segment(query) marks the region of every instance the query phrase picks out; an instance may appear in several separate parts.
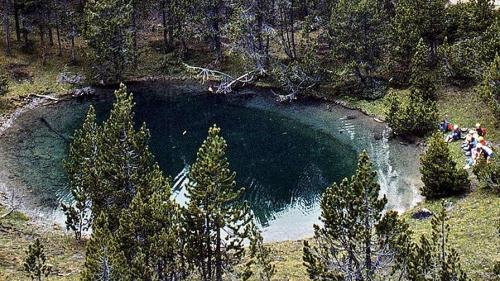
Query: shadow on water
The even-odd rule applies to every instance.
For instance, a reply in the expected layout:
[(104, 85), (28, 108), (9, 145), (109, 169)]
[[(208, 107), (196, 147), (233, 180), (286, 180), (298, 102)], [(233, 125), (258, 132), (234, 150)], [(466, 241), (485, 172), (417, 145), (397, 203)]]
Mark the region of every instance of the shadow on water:
[[(373, 139), (373, 130), (383, 131), (384, 127), (368, 122), (366, 116), (354, 120), (343, 118), (346, 113), (344, 109), (328, 110), (316, 105), (295, 105), (287, 106), (275, 105), (269, 98), (253, 97), (234, 99), (203, 95), (196, 88), (175, 84), (168, 84), (154, 87), (146, 86), (132, 87), (136, 103), (135, 111), (137, 124), (146, 123), (151, 132), (150, 146), (161, 168), (173, 178), (176, 190), (174, 194), (182, 201), (182, 189), (189, 166), (194, 160), (197, 150), (206, 136), (209, 126), (216, 124), (222, 128), (222, 134), (228, 144), (228, 157), (231, 167), (237, 174), (238, 185), (245, 188), (244, 197), (250, 204), (263, 229), (265, 240), (297, 239), (310, 235), (320, 213), (319, 200), (322, 192), (331, 183), (352, 175), (355, 169), (357, 154), (361, 149), (368, 149), (377, 166), (382, 190), (389, 198), (391, 208), (404, 209), (414, 204), (417, 196), (413, 184), (407, 181), (412, 178), (395, 168), (401, 162), (394, 156), (412, 152), (402, 150), (385, 138), (379, 141)], [(72, 101), (50, 107), (37, 108), (19, 117), (9, 134), (3, 137), (0, 147), (4, 164), (14, 177), (26, 185), (38, 203), (56, 209), (60, 202), (71, 200), (62, 163), (67, 153), (68, 144), (65, 138), (71, 136), (74, 130), (79, 127), (90, 104), (95, 105), (99, 120), (104, 120), (108, 115), (112, 102), (111, 95), (101, 95), (99, 99), (90, 101)]]

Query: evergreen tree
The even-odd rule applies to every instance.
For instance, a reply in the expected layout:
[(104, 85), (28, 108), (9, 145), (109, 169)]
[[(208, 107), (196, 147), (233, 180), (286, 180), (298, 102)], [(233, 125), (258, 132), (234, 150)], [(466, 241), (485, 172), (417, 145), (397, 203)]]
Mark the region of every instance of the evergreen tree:
[(412, 59), (411, 68), (411, 72), (410, 81), (411, 85), (415, 91), (419, 94), (426, 100), (434, 100), (436, 97), (437, 79), (434, 71), (429, 68), (428, 49), (422, 38), (420, 41), (419, 41)]
[(43, 277), (47, 277), (51, 273), (52, 269), (51, 265), (47, 264), (47, 259), (45, 254), (44, 247), (37, 237), (35, 241), (31, 246), (30, 244), (26, 253), (26, 257), (24, 261), (24, 269), (29, 275), (31, 279), (37, 281), (41, 281)]
[(0, 70), (0, 97), (1, 97), (7, 94), (9, 89), (8, 77), (4, 72)]
[(383, 51), (387, 44), (388, 21), (380, 1), (372, 0), (340, 0), (334, 5), (329, 27), (333, 57), (334, 60), (340, 62), (342, 68), (338, 72), (347, 77), (354, 76), (361, 92), (365, 97), (374, 98), (379, 97), (385, 94), (381, 89), (380, 81), (376, 77), (378, 66), (382, 58)]
[(429, 46), (429, 64), (432, 69), (438, 64), (438, 46), (444, 41), (446, 26), (446, 7), (449, 0), (402, 0), (395, 3), (395, 15), (392, 20), (393, 34), (395, 38), (392, 39), (393, 45), (393, 55), (399, 69), (396, 71), (402, 73), (399, 75), (404, 77), (409, 70), (411, 60), (420, 39), (423, 38), (425, 45)]
[(467, 172), (463, 169), (457, 169), (457, 165), (451, 155), (447, 143), (445, 142), (441, 133), (437, 132), (430, 137), (427, 143), (427, 150), (421, 157), (421, 166), (420, 170), (422, 175), (422, 180), (424, 184), (421, 191), (423, 196), (429, 199), (439, 198), (462, 193), (468, 190), (470, 183)]
[(86, 247), (86, 253), (84, 266), (81, 277), (81, 281), (123, 281), (130, 280), (130, 270), (127, 266), (125, 258), (123, 254), (119, 249), (119, 246), (113, 234), (109, 229), (108, 220), (106, 215), (100, 214), (96, 219), (92, 229), (92, 236)]
[(66, 216), (66, 228), (73, 231), (77, 240), (81, 239), (83, 231), (88, 230), (91, 224), (91, 208), (89, 192), (93, 187), (99, 185), (99, 178), (96, 167), (98, 152), (98, 138), (99, 130), (96, 121), (95, 109), (91, 107), (88, 112), (82, 128), (75, 132), (73, 141), (70, 147), (68, 157), (65, 163), (65, 167), (70, 183), (70, 188), (74, 201), (72, 204), (62, 204), (62, 208)]
[(494, 61), (492, 63), (489, 70), (485, 73), (483, 82), (481, 84), (477, 89), (479, 93), (484, 99), (488, 104), (492, 112), (496, 122), (495, 124), (498, 128), (500, 125), (500, 70), (500, 55), (497, 54)]
[(251, 233), (251, 238), (249, 247), (250, 257), (249, 261), (245, 265), (247, 270), (244, 276), (243, 280), (248, 280), (252, 276), (258, 280), (265, 281), (270, 281), (275, 273), (275, 267), (272, 261), (272, 254), (271, 249), (263, 244), (263, 238), (260, 231), (253, 222), (250, 229)]
[(242, 190), (236, 188), (235, 173), (230, 170), (226, 155), (226, 142), (220, 135), (220, 128), (214, 125), (209, 130), (207, 139), (203, 143), (198, 151), (196, 160), (192, 166), (188, 176), (189, 182), (187, 189), (189, 201), (186, 212), (186, 222), (188, 233), (188, 242), (190, 246), (190, 256), (197, 267), (202, 280), (206, 281), (213, 280), (222, 281), (224, 274), (230, 274), (236, 264), (240, 263), (244, 255), (243, 241), (248, 237), (251, 217), (247, 206), (236, 201), (241, 197)]
[(317, 244), (313, 246), (307, 241), (304, 242), (304, 251), (303, 260), (310, 278), (314, 280), (386, 280), (394, 264), (392, 260), (398, 257), (402, 257), (402, 250), (408, 242), (408, 226), (398, 218), (397, 212), (383, 212), (387, 202), (386, 196), (380, 197), (380, 187), (376, 178), (376, 173), (366, 151), (360, 154), (356, 173), (350, 180), (345, 179), (339, 184), (335, 183), (324, 192), (321, 202), (321, 219), (322, 226), (314, 225), (314, 240)]
[(154, 192), (153, 185), (149, 181), (157, 172), (157, 167), (152, 154), (148, 149), (149, 133), (144, 124), (139, 130), (135, 130), (133, 108), (134, 104), (132, 94), (127, 93), (126, 85), (121, 84), (119, 89), (115, 93), (116, 100), (113, 105), (109, 118), (103, 123), (98, 143), (98, 152), (96, 167), (100, 179), (99, 184), (91, 186), (89, 191), (92, 204), (92, 213), (97, 214), (104, 212), (109, 218), (110, 229), (115, 230), (118, 225), (118, 219), (122, 210), (128, 207), (139, 189), (144, 196), (148, 196)]
[(437, 121), (437, 110), (435, 102), (424, 100), (421, 94), (414, 90), (407, 96), (402, 96), (395, 93), (390, 93), (387, 99), (387, 104), (386, 119), (390, 128), (397, 134), (402, 136), (411, 135), (422, 136), (435, 129)]
[(85, 26), (83, 34), (86, 41), (91, 50), (90, 55), (95, 79), (101, 80), (104, 82), (113, 82), (120, 81), (123, 76), (126, 69), (132, 62), (133, 58), (135, 57), (133, 41), (133, 30), (130, 29), (131, 25), (133, 9), (130, 0), (88, 0), (85, 6)]
[(408, 256), (407, 267), (407, 279), (411, 281), (435, 280), (458, 281), (467, 281), (469, 280), (461, 268), (458, 254), (454, 249), (450, 249), (448, 243), (450, 227), (447, 221), (447, 214), (443, 203), (441, 211), (432, 218), (432, 234), (430, 238), (422, 235), (419, 244), (414, 244)]
[(241, 0), (236, 2), (235, 9), (230, 26), (230, 38), (232, 41), (232, 49), (242, 56), (244, 64), (250, 63), (250, 69), (255, 69), (259, 71), (265, 71), (269, 60), (270, 39), (272, 30), (271, 31), (272, 14), (268, 12), (272, 10), (273, 3), (268, 0), (253, 0), (249, 1)]
[(132, 280), (185, 280), (190, 270), (190, 265), (186, 259), (185, 250), (187, 246), (185, 242), (184, 226), (181, 220), (180, 207), (171, 200), (171, 183), (163, 177), (162, 173), (157, 166), (155, 172), (151, 173), (148, 181), (156, 186), (150, 188), (156, 190), (151, 196), (145, 197), (140, 191), (136, 194), (129, 207), (123, 211), (120, 217), (120, 224), (117, 234), (121, 248), (124, 253), (131, 271)]
[(473, 173), (475, 174), (481, 185), (481, 187), (485, 188), (500, 194), (500, 160), (496, 157), (494, 157), (488, 161), (484, 158), (479, 160), (473, 167)]

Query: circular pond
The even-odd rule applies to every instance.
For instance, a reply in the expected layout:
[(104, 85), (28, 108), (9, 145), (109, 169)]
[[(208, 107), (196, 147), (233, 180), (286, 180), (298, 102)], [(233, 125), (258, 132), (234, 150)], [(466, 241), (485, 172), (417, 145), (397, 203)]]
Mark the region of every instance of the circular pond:
[[(418, 199), (417, 191), (417, 150), (387, 140), (384, 126), (357, 112), (316, 103), (284, 105), (276, 104), (267, 93), (249, 91), (239, 94), (241, 98), (230, 98), (207, 95), (196, 86), (169, 82), (150, 85), (141, 84), (129, 86), (136, 101), (135, 114), (137, 124), (146, 123), (151, 132), (150, 147), (160, 166), (174, 181), (174, 194), (179, 200), (183, 200), (183, 183), (190, 164), (194, 161), (197, 150), (206, 136), (209, 126), (216, 124), (222, 128), (222, 134), (228, 144), (228, 157), (231, 167), (237, 174), (237, 184), (245, 188), (244, 199), (248, 201), (260, 223), (267, 241), (303, 238), (312, 234), (312, 226), (320, 216), (319, 202), (322, 192), (331, 183), (352, 175), (356, 167), (357, 155), (362, 149), (368, 150), (378, 170), (382, 191), (389, 198), (389, 208), (403, 210), (415, 204)], [(95, 106), (100, 121), (107, 117), (112, 104), (111, 90), (103, 90), (98, 99), (82, 101), (72, 100), (55, 105), (34, 108), (21, 114), (0, 140), (0, 162), (3, 166), (0, 181), (5, 185), (14, 186), (28, 191), (31, 203), (43, 207), (44, 212), (57, 209), (61, 201), (71, 200), (62, 163), (67, 154), (68, 142), (74, 130), (80, 126), (91, 103)]]

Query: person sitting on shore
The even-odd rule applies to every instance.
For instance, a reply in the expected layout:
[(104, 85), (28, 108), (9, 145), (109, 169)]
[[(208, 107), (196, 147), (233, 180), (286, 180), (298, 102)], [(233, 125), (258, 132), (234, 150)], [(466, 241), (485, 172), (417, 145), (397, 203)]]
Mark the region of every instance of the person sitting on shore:
[(449, 125), (450, 125), (448, 121), (448, 116), (445, 116), (445, 117), (441, 122), (439, 125), (440, 130), (444, 133), (450, 131)]
[(480, 143), (476, 147), (480, 149), (480, 156), (482, 156), (487, 160), (488, 164), (490, 160), (493, 156), (494, 158), (494, 153), (492, 149), (489, 147)]
[(478, 138), (477, 134), (473, 133), (475, 134), (468, 133), (470, 134), (467, 134), (465, 142), (462, 146), (466, 156), (471, 156), (471, 153), (478, 143)]
[(477, 134), (482, 137), (486, 137), (486, 128), (481, 127), (481, 124), (480, 123), (476, 123), (476, 125), (475, 129)]
[(480, 136), (476, 139), (478, 139), (478, 143), (481, 143), (483, 145), (487, 145), (487, 142), (484, 137)]
[(461, 139), (461, 131), (458, 125), (454, 125), (453, 129), (452, 134), (448, 135), (445, 140), (448, 144), (449, 143), (453, 141), (456, 141)]

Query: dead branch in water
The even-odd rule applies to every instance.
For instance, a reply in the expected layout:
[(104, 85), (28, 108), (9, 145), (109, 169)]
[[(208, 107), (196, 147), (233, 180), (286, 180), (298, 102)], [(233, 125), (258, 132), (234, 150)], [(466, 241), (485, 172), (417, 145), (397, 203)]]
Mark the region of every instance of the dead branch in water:
[(0, 215), (0, 220), (1, 220), (7, 217), (11, 214), (18, 208), (19, 204), (20, 203), (16, 203), (15, 198), (15, 190), (12, 190), (11, 193), (11, 197), (8, 204), (7, 209), (7, 211), (3, 214)]
[(256, 70), (250, 71), (236, 78), (226, 73), (219, 71), (201, 67), (193, 66), (184, 63), (184, 66), (190, 71), (196, 73), (197, 78), (201, 79), (202, 83), (206, 83), (208, 81), (212, 81), (216, 80), (221, 82), (215, 86), (215, 89), (209, 86), (209, 91), (214, 92), (218, 94), (226, 94), (230, 93), (237, 87), (241, 87), (253, 82), (255, 78)]

